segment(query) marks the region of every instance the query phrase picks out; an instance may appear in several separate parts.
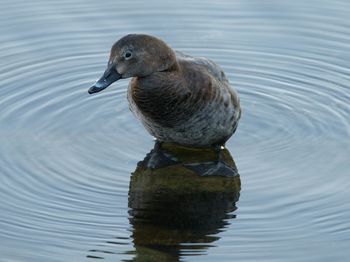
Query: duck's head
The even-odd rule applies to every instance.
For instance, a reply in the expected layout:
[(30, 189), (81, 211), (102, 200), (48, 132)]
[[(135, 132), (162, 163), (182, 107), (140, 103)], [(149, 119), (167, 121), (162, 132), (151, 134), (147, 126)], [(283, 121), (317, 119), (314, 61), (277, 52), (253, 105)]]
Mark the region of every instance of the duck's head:
[(101, 91), (119, 79), (133, 77), (145, 77), (153, 73), (167, 70), (175, 64), (176, 60), (175, 52), (164, 42), (156, 37), (140, 34), (129, 34), (120, 39), (112, 46), (108, 63), (106, 70), (102, 76), (88, 91), (91, 94)]

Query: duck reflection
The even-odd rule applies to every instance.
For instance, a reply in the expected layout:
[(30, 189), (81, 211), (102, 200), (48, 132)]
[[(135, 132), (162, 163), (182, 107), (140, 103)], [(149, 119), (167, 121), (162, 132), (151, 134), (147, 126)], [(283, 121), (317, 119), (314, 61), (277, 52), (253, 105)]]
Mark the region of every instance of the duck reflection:
[(156, 143), (155, 147), (138, 165), (131, 177), (129, 196), (129, 219), (133, 229), (132, 236), (135, 250), (133, 259), (123, 261), (180, 261), (182, 256), (191, 255), (200, 255), (219, 238), (217, 234), (229, 224), (229, 220), (235, 216), (231, 214), (236, 208), (235, 204), (238, 200), (240, 189), (240, 180), (235, 163), (227, 149), (222, 149), (220, 153), (213, 149), (199, 149), (187, 148), (170, 144), (161, 144)]

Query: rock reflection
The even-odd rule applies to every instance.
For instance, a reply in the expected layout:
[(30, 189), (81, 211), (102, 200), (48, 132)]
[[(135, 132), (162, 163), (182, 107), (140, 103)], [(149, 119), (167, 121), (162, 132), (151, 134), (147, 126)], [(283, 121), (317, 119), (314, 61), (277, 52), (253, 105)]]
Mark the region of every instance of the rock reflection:
[(235, 217), (232, 213), (236, 208), (235, 204), (238, 200), (240, 189), (240, 180), (235, 163), (227, 149), (221, 150), (221, 161), (217, 161), (217, 151), (210, 149), (193, 149), (167, 144), (156, 144), (153, 150), (138, 165), (131, 177), (129, 196), (129, 219), (133, 229), (132, 236), (135, 249), (133, 259), (124, 261), (180, 261), (182, 256), (191, 255), (203, 255), (213, 242), (219, 239), (218, 233), (224, 230), (230, 219)]

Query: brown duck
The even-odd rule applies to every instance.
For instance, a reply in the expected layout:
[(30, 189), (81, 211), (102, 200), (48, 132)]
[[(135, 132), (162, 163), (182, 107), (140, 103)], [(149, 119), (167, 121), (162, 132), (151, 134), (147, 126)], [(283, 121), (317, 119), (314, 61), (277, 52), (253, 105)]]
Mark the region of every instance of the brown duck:
[(163, 41), (153, 36), (141, 34), (129, 34), (120, 39), (112, 46), (107, 68), (103, 75), (89, 90), (90, 94), (101, 91), (119, 79), (132, 77), (128, 90), (128, 99), (131, 110), (142, 123), (149, 133), (160, 142), (169, 142), (194, 147), (202, 147), (223, 146), (236, 130), (241, 113), (239, 98), (235, 90), (230, 86), (229, 82), (221, 68), (213, 62), (205, 58), (192, 57), (173, 50)]

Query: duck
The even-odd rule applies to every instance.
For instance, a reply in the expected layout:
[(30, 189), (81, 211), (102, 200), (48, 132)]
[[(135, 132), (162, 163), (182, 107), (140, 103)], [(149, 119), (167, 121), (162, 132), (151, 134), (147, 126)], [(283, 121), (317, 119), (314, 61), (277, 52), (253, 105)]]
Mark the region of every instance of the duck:
[(215, 63), (209, 59), (202, 57), (194, 57), (175, 50), (162, 40), (154, 36), (143, 34), (128, 34), (114, 43), (111, 47), (107, 68), (101, 77), (89, 88), (88, 93), (93, 94), (101, 91), (120, 79), (131, 78), (128, 88), (127, 95), (129, 107), (132, 112), (150, 134), (160, 143), (171, 143), (196, 148), (223, 147), (228, 139), (235, 133), (241, 114), (240, 100), (236, 90), (230, 84), (223, 70)]

